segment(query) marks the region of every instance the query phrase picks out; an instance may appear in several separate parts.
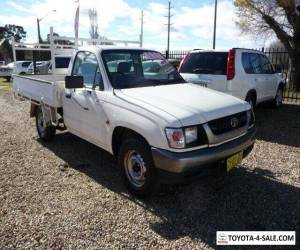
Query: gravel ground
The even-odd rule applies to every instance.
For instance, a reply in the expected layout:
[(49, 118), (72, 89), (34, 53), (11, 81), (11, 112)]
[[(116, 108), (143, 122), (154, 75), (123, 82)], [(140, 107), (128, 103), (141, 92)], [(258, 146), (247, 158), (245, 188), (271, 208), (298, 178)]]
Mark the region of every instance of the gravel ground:
[[(160, 193), (146, 201), (136, 199), (128, 194), (122, 183), (115, 161), (109, 154), (86, 142), (68, 133), (60, 133), (52, 143), (45, 144), (38, 139), (35, 129), (34, 120), (29, 118), (29, 103), (14, 101), (9, 93), (0, 94), (0, 249), (48, 248), (57, 249), (113, 249), (117, 248), (134, 249), (215, 249), (215, 235), (217, 230), (295, 230), (300, 231), (300, 106), (286, 105), (279, 111), (261, 107), (257, 112), (258, 139), (254, 149), (249, 157), (223, 181), (218, 181), (212, 177), (204, 178), (191, 184), (174, 187), (164, 187)], [(261, 249), (257, 247), (250, 249)]]

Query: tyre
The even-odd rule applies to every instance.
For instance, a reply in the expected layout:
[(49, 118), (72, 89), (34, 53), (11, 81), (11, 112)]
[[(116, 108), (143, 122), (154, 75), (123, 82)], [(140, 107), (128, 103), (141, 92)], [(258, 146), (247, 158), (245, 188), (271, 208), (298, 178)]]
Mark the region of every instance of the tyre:
[(4, 78), (7, 80), (5, 81), (10, 82), (11, 81), (11, 77), (8, 76)]
[(132, 137), (125, 139), (121, 146), (118, 157), (119, 166), (121, 167), (122, 176), (124, 180), (126, 186), (131, 193), (141, 198), (149, 196), (153, 193), (158, 189), (158, 183), (156, 171), (154, 165), (150, 148), (148, 144), (143, 140), (139, 138)]
[(280, 108), (278, 107), (282, 106), (283, 100), (283, 88), (281, 87), (279, 87), (276, 93), (276, 95), (273, 101), (272, 102), (272, 106), (275, 108)]
[(245, 101), (247, 102), (251, 105), (252, 109), (254, 109), (256, 104), (256, 97), (254, 93), (251, 92), (247, 94)]
[(49, 141), (53, 140), (54, 137), (56, 133), (56, 128), (53, 126), (45, 126), (44, 124), (43, 113), (41, 108), (39, 106), (36, 112), (36, 126), (39, 137), (44, 141)]

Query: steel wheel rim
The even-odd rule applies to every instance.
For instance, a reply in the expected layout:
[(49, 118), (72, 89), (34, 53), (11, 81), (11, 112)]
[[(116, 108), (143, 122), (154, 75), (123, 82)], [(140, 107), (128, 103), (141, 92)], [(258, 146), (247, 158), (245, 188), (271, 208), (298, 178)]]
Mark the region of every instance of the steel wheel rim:
[(129, 180), (132, 185), (138, 188), (142, 187), (146, 182), (146, 166), (144, 161), (142, 157), (138, 152), (134, 150), (131, 150), (127, 152), (125, 156), (124, 161), (125, 172)]

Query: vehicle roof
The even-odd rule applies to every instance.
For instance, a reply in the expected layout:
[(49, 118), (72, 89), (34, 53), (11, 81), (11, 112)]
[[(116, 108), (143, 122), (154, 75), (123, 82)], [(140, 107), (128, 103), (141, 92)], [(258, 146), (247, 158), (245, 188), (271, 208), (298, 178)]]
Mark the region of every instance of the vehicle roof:
[[(212, 52), (221, 53), (219, 52), (223, 53), (221, 52), (225, 53), (228, 53), (230, 49), (226, 50), (225, 49), (221, 50), (209, 50), (203, 49), (205, 50), (199, 49), (194, 49), (196, 50), (192, 50), (188, 53), (203, 53)], [(234, 48), (232, 49), (238, 50), (249, 51), (257, 53), (263, 54), (264, 52), (257, 50), (253, 49), (241, 48)]]

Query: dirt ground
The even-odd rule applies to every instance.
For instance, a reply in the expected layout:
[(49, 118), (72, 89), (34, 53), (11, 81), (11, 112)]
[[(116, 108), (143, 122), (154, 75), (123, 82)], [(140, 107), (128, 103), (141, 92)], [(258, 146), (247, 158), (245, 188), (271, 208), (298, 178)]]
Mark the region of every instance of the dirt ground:
[[(291, 104), (283, 106), (279, 111), (265, 107), (257, 109), (257, 142), (251, 155), (222, 182), (213, 177), (207, 177), (190, 184), (173, 187), (164, 187), (160, 193), (148, 200), (139, 200), (128, 194), (123, 184), (114, 158), (100, 149), (68, 133), (59, 133), (52, 143), (43, 143), (37, 137), (34, 120), (29, 118), (29, 102), (14, 101), (10, 93), (2, 93), (0, 99), (0, 249), (22, 249), (26, 248), (43, 249), (47, 248), (58, 249), (121, 249), (212, 249), (216, 248), (216, 230), (295, 230), (300, 232), (300, 106)], [(265, 249), (267, 248), (253, 247), (249, 249)]]

